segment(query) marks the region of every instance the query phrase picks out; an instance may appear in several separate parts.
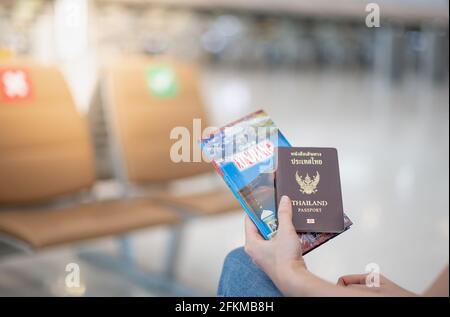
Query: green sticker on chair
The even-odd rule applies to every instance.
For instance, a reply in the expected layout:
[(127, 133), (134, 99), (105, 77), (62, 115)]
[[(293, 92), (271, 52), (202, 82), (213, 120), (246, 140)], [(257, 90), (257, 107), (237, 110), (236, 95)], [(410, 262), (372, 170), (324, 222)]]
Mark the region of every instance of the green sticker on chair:
[(146, 73), (147, 81), (147, 85), (151, 93), (155, 96), (162, 98), (170, 98), (176, 96), (179, 90), (179, 86), (177, 80), (175, 72), (170, 66), (164, 65), (156, 65), (149, 68)]

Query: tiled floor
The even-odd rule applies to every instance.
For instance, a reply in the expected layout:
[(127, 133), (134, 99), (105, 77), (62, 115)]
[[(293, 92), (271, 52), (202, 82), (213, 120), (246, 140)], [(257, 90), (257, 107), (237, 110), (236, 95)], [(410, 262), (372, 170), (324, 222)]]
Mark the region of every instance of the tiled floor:
[[(414, 291), (422, 291), (449, 259), (449, 139), (449, 85), (432, 86), (425, 80), (410, 76), (401, 83), (391, 85), (367, 75), (337, 72), (309, 72), (221, 70), (210, 68), (203, 71), (203, 85), (204, 97), (214, 124), (224, 124), (258, 108), (265, 108), (292, 144), (300, 146), (330, 146), (338, 148), (340, 163), (345, 209), (355, 224), (351, 230), (306, 256), (306, 261), (310, 270), (328, 280), (335, 281), (341, 274), (363, 272), (368, 263), (378, 263), (383, 274)], [(33, 256), (16, 256), (0, 259), (0, 295), (71, 295), (64, 286), (66, 263), (77, 262), (80, 266), (85, 295), (154, 295), (121, 276), (97, 269), (76, 257), (77, 247), (52, 249)], [(179, 261), (179, 277), (182, 282), (206, 294), (214, 295), (223, 259), (229, 250), (243, 243), (243, 213), (239, 211), (231, 214), (192, 221), (184, 230), (185, 237)], [(138, 232), (133, 236), (139, 262), (152, 270), (160, 270), (168, 235), (166, 227)], [(105, 239), (82, 245), (114, 253), (115, 247), (112, 239)]]

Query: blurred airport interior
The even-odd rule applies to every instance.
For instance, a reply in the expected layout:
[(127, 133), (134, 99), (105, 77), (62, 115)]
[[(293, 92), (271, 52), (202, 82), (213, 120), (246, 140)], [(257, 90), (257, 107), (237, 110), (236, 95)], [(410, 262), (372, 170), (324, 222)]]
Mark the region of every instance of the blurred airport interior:
[[(352, 229), (304, 257), (311, 271), (334, 283), (340, 275), (364, 272), (367, 263), (377, 263), (384, 275), (413, 291), (421, 293), (449, 260), (449, 57), (448, 0), (313, 1), (221, 0), (6, 0), (0, 2), (0, 80), (5, 71), (25, 69), (30, 92), (16, 104), (0, 94), (0, 296), (105, 296), (214, 295), (225, 255), (244, 243), (242, 209), (208, 163), (171, 163), (169, 133), (174, 126), (192, 127), (192, 119), (201, 117), (203, 126), (221, 126), (263, 107), (295, 146), (329, 146), (338, 148), (344, 206), (354, 225)], [(173, 68), (182, 88), (174, 97), (158, 98), (149, 95), (143, 75), (147, 66), (161, 60)], [(380, 7), (380, 27), (366, 26), (366, 5), (372, 1)], [(67, 287), (67, 264), (77, 264), (82, 284), (75, 287)]]

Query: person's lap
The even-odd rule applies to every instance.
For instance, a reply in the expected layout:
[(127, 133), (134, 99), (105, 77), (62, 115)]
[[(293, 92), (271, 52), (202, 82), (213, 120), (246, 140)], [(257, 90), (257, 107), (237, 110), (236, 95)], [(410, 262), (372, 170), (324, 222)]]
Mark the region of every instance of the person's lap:
[(233, 297), (278, 297), (283, 296), (267, 275), (256, 265), (241, 247), (230, 252), (225, 259), (219, 283), (218, 292), (218, 296)]

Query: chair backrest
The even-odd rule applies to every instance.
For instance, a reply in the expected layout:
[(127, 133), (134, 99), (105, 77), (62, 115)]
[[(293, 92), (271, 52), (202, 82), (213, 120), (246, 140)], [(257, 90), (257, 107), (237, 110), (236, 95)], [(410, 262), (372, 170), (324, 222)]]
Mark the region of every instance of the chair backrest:
[(30, 61), (18, 60), (0, 62), (0, 205), (21, 204), (40, 202), (44, 202), (64, 194), (73, 193), (90, 187), (95, 179), (93, 156), (87, 126), (85, 121), (76, 109), (68, 88), (62, 75), (56, 68), (39, 65)]
[(206, 118), (198, 85), (198, 75), (196, 69), (192, 65), (166, 58), (136, 57), (129, 57), (114, 63), (107, 67), (105, 76), (106, 80), (103, 91), (106, 102), (106, 112), (118, 142), (119, 154), (121, 156), (127, 180), (132, 183), (142, 184), (146, 183), (153, 184), (195, 175), (212, 170), (208, 163), (200, 162), (182, 162), (176, 163), (171, 160), (170, 149), (176, 140), (170, 139), (170, 133), (174, 127), (185, 127), (189, 130), (191, 138), (190, 145), (190, 151), (199, 151), (198, 143), (192, 130), (194, 118), (202, 119), (201, 124), (204, 129), (207, 125)]

